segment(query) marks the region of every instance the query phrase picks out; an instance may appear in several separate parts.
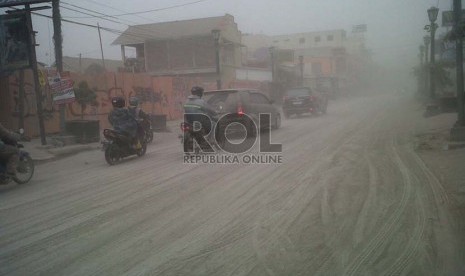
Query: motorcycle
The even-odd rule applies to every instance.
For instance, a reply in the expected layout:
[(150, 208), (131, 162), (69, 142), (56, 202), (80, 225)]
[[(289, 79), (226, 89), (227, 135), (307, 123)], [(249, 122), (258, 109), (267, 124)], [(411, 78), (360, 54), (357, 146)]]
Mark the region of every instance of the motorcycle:
[(105, 156), (106, 162), (110, 165), (114, 165), (120, 162), (124, 158), (132, 155), (136, 155), (140, 157), (146, 154), (147, 144), (145, 139), (140, 139), (142, 147), (139, 149), (134, 148), (132, 138), (131, 138), (124, 134), (111, 129), (105, 129), (103, 133), (105, 138), (102, 142), (103, 146), (103, 151), (105, 152)]
[(154, 137), (153, 136), (153, 131), (152, 126), (150, 120), (146, 119), (144, 119), (139, 122), (140, 128), (141, 126), (144, 131), (144, 139), (147, 144), (152, 143)]
[[(206, 134), (203, 129), (201, 131), (195, 132), (193, 126), (189, 123), (183, 121), (180, 125), (181, 130), (183, 133), (178, 136), (182, 145), (183, 145), (183, 150), (185, 154), (189, 154), (191, 149), (193, 148), (195, 154), (199, 154), (201, 149), (205, 150), (209, 148), (209, 146), (203, 144), (195, 146), (194, 141), (202, 141), (199, 139), (195, 139), (195, 135), (204, 136), (205, 138)], [(209, 139), (209, 141), (205, 140), (203, 141), (209, 142), (209, 145), (213, 145), (213, 147), (220, 151), (224, 145), (224, 141), (211, 141), (215, 139)], [(215, 129), (218, 133), (218, 129), (216, 126)]]
[(34, 173), (34, 163), (28, 152), (21, 150), (25, 146), (15, 141), (7, 141), (9, 145), (15, 146), (19, 149), (19, 160), (17, 170), (17, 174), (14, 178), (6, 174), (7, 171), (6, 164), (0, 163), (0, 185), (4, 185), (9, 184), (12, 180), (18, 184), (24, 184), (30, 181)]

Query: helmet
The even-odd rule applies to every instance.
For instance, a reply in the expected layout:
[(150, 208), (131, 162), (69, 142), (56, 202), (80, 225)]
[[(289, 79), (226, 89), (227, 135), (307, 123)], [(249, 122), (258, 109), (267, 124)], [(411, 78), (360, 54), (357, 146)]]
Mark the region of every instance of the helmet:
[(119, 96), (117, 97), (113, 97), (111, 101), (114, 108), (123, 108), (125, 105), (125, 99), (123, 97), (119, 97)]
[(139, 99), (136, 97), (130, 97), (129, 100), (129, 105), (132, 106), (137, 107), (139, 104)]
[(191, 91), (192, 95), (195, 95), (201, 97), (203, 96), (204, 89), (203, 88), (198, 86), (193, 86), (195, 87), (192, 87)]

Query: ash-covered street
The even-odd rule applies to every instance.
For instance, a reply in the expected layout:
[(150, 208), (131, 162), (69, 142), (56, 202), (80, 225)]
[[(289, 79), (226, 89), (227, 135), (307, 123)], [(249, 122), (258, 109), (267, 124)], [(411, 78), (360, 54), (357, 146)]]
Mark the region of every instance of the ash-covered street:
[(92, 151), (37, 166), (33, 180), (29, 184), (0, 189), (0, 275), (245, 275), (461, 275), (463, 271), (463, 249), (455, 226), (461, 222), (447, 210), (451, 202), (440, 181), (430, 170), (414, 150), (414, 134), (417, 124), (423, 119), (414, 102), (405, 97), (385, 95), (362, 98), (341, 99), (330, 103), (328, 114), (314, 118), (304, 116), (285, 120), (279, 130), (272, 132), (272, 141), (283, 145), (283, 165), (231, 165), (183, 164), (182, 148), (177, 139), (178, 130), (158, 135), (143, 158), (132, 158), (115, 166), (108, 166), (101, 151)]

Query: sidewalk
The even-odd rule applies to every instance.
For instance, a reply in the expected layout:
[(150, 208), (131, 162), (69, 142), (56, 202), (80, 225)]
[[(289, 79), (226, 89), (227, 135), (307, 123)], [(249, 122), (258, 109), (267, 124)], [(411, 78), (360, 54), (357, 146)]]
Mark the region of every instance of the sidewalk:
[(54, 146), (50, 138), (47, 136), (47, 145), (43, 146), (39, 138), (33, 139), (29, 142), (22, 143), (25, 147), (25, 149), (36, 163), (39, 163), (56, 160), (60, 158), (65, 157), (85, 151), (100, 149), (101, 147), (100, 142), (91, 143), (87, 144), (75, 144), (63, 146)]
[(457, 114), (442, 114), (437, 116), (425, 119), (425, 124), (418, 129), (422, 132), (417, 132), (416, 138), (417, 142), (416, 149), (417, 153), (427, 166), (434, 174), (444, 188), (451, 201), (451, 211), (459, 218), (457, 227), (461, 233), (465, 233), (465, 142), (449, 142), (450, 130), (457, 118)]
[[(96, 150), (101, 148), (101, 143), (99, 142), (92, 143), (86, 144), (73, 144), (62, 146), (58, 145), (54, 142), (52, 137), (47, 137), (47, 145), (43, 146), (41, 143), (40, 138), (33, 139), (29, 142), (22, 143), (25, 147), (25, 149), (31, 156), (33, 160), (37, 163), (41, 163), (55, 160), (73, 155), (85, 151)], [(179, 126), (182, 120), (173, 120), (171, 121), (167, 121), (167, 127), (166, 132), (170, 132), (175, 133), (179, 131)]]

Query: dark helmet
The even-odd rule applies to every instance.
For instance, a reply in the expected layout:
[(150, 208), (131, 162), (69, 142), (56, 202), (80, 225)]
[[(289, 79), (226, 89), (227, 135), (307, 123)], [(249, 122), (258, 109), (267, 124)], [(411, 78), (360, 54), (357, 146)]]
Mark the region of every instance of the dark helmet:
[(204, 90), (203, 88), (198, 86), (193, 86), (195, 87), (192, 87), (191, 91), (192, 95), (197, 95), (195, 96), (202, 97), (203, 95)]
[(123, 108), (125, 105), (125, 99), (122, 97), (116, 96), (118, 97), (113, 97), (111, 101), (114, 108)]
[(137, 107), (139, 104), (139, 100), (138, 98), (133, 96), (134, 97), (130, 97), (129, 100), (129, 105), (132, 106)]

